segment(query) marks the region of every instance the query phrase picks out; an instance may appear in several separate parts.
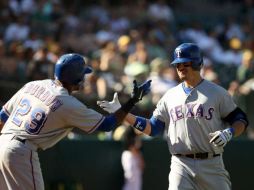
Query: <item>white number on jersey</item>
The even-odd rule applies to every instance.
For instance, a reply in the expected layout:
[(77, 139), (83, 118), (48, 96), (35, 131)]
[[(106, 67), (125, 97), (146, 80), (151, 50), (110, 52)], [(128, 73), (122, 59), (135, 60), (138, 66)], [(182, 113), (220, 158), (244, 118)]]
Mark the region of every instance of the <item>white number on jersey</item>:
[[(34, 108), (33, 110), (28, 99), (22, 99), (19, 104), (17, 109), (16, 110), (12, 119), (12, 122), (19, 127), (20, 127), (23, 122), (25, 122), (25, 129), (27, 133), (32, 134), (38, 134), (43, 126), (44, 126), (44, 124), (47, 119), (47, 115), (44, 110), (40, 108)], [(26, 114), (30, 114), (30, 119), (28, 120), (23, 121), (25, 115), (28, 115)]]

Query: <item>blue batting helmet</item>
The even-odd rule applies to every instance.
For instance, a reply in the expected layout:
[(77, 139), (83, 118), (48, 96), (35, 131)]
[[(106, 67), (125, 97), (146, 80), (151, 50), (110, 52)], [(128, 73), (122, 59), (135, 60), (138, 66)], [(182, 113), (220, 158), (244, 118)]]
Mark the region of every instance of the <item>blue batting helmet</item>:
[(180, 63), (191, 62), (192, 62), (192, 68), (196, 70), (200, 70), (201, 67), (203, 63), (203, 58), (200, 49), (196, 44), (192, 43), (184, 43), (176, 47), (176, 48), (174, 52), (174, 59), (172, 63), (170, 64), (175, 65), (176, 65)]
[(92, 72), (92, 68), (86, 65), (86, 63), (83, 56), (73, 53), (69, 53), (71, 54), (65, 54), (60, 57), (57, 61), (55, 65), (55, 79), (68, 84), (75, 85), (79, 84), (80, 82), (84, 80), (84, 75)]

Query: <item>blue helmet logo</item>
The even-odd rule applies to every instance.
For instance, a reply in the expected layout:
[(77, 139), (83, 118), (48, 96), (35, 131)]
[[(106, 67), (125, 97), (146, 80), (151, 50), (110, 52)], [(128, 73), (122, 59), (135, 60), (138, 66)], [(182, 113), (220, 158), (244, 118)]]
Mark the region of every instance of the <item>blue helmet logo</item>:
[(180, 58), (181, 56), (181, 49), (176, 49), (175, 52), (177, 58)]

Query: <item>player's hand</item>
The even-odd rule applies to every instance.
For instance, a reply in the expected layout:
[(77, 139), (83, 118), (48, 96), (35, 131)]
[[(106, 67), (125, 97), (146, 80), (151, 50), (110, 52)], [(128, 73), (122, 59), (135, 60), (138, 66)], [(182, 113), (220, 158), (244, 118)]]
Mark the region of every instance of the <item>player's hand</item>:
[(101, 107), (101, 108), (109, 113), (113, 113), (117, 111), (117, 110), (121, 108), (121, 105), (118, 98), (118, 95), (115, 91), (114, 95), (113, 100), (109, 102), (110, 101), (104, 101), (106, 100), (101, 101), (97, 101), (97, 105)]
[(131, 95), (131, 99), (136, 103), (140, 101), (141, 99), (142, 101), (142, 98), (150, 92), (151, 88), (151, 80), (149, 80), (140, 85), (138, 85), (136, 80), (134, 80), (133, 83), (133, 90)]
[(213, 137), (210, 140), (210, 144), (211, 142), (214, 146), (219, 147), (223, 147), (232, 139), (233, 135), (232, 129), (231, 128), (227, 128), (227, 129), (220, 131), (216, 131), (213, 133), (209, 133), (210, 137)]

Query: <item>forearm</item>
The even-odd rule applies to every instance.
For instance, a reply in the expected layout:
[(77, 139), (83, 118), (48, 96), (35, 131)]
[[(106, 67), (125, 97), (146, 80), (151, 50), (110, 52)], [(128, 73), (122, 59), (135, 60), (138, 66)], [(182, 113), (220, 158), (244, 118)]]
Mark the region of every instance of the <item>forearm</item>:
[(236, 137), (240, 135), (244, 132), (247, 127), (249, 122), (246, 114), (238, 107), (234, 110), (226, 117), (227, 118), (222, 119), (230, 124), (232, 129), (233, 135), (234, 136)]
[(134, 100), (129, 99), (128, 102), (118, 109), (114, 114), (116, 118), (116, 124), (119, 125), (124, 121), (122, 120), (125, 120), (127, 115), (131, 109), (135, 106), (135, 102), (132, 101)]
[(3, 123), (0, 119), (0, 133), (4, 125), (4, 121)]
[(245, 128), (245, 123), (244, 123), (241, 121), (237, 121), (232, 124), (232, 128), (234, 129), (234, 137), (236, 137), (242, 134), (244, 131), (246, 127)]
[[(120, 104), (117, 95), (117, 93), (114, 94), (114, 97), (112, 101), (111, 102), (105, 101), (97, 101), (97, 104), (105, 110), (109, 112), (109, 113), (113, 113), (113, 118), (115, 118), (115, 123), (113, 124), (117, 126), (121, 124), (127, 115), (135, 105), (137, 103), (141, 100), (142, 100), (143, 96), (144, 96), (150, 92), (151, 80), (149, 80), (138, 86), (136, 80), (134, 80), (133, 83), (133, 91), (129, 100), (123, 105)], [(146, 119), (142, 118), (142, 128), (144, 128), (140, 131), (144, 131), (144, 129), (146, 126)], [(139, 125), (139, 121), (137, 120), (138, 121), (137, 126)]]
[[(136, 122), (136, 116), (132, 115), (134, 114), (128, 113), (125, 118), (125, 122), (126, 120), (131, 126), (135, 126), (134, 125)], [(147, 135), (150, 135), (151, 133), (151, 126), (149, 120), (146, 119), (146, 125), (143, 131), (140, 131), (143, 133)]]
[(244, 131), (246, 127), (247, 123), (243, 122), (245, 121), (238, 120), (232, 123), (230, 128), (227, 128), (223, 130), (216, 131), (213, 133), (208, 134), (213, 138), (210, 139), (210, 143), (217, 147), (223, 147), (234, 137), (236, 137), (242, 134)]

